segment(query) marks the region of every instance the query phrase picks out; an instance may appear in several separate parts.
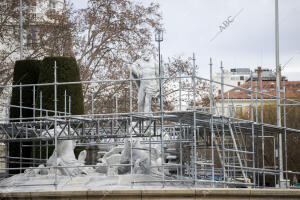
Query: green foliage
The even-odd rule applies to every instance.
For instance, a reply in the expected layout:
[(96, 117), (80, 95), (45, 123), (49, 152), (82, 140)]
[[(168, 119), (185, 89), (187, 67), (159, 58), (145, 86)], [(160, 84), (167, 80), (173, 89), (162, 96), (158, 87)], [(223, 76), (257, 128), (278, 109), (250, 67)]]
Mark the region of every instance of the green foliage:
[[(57, 72), (57, 82), (71, 82), (80, 81), (80, 76), (79, 69), (76, 62), (75, 58), (69, 57), (48, 57), (43, 59), (42, 63), (42, 67), (40, 70), (39, 79), (39, 83), (54, 83), (54, 64), (56, 60)], [(80, 84), (72, 84), (68, 85), (57, 85), (57, 110), (62, 112), (64, 111), (65, 99), (64, 94), (66, 90), (67, 96), (71, 96), (71, 114), (76, 115), (83, 114), (84, 112), (82, 85)], [(38, 94), (42, 93), (43, 98), (42, 101), (42, 105), (43, 109), (54, 110), (54, 86), (53, 85), (49, 86), (38, 86)], [(53, 111), (52, 113), (48, 113), (48, 115), (54, 115)], [(37, 100), (37, 104), (39, 107), (40, 102)], [(69, 107), (67, 102), (67, 108)], [(42, 114), (45, 116), (45, 113)]]
[[(277, 116), (276, 106), (276, 102), (274, 101), (272, 102), (264, 103), (262, 108), (259, 103), (258, 107), (257, 105), (257, 112), (256, 114), (256, 109), (255, 105), (253, 109), (254, 117), (254, 122), (257, 114), (258, 122), (263, 122), (268, 124), (277, 125), (277, 120), (276, 116)], [(286, 127), (290, 128), (299, 129), (300, 129), (300, 122), (299, 124), (300, 118), (300, 107), (298, 106), (286, 106)], [(248, 120), (250, 119), (250, 115), (247, 110), (244, 110), (236, 112), (237, 117), (240, 118)], [(281, 106), (281, 118), (282, 126), (284, 126), (284, 108), (285, 107)], [(295, 104), (292, 102), (286, 102), (286, 104)], [(281, 105), (285, 102), (281, 101)], [(263, 115), (261, 115), (261, 110), (263, 113)]]
[[(287, 161), (288, 169), (294, 171), (300, 171), (300, 158), (298, 150), (298, 146), (300, 145), (300, 139), (299, 134), (287, 134), (287, 139), (286, 143), (287, 147)], [(286, 106), (286, 126), (290, 128), (300, 129), (300, 107), (298, 106)], [(277, 116), (276, 107), (276, 103), (274, 102), (275, 103), (264, 105), (263, 108), (263, 119), (265, 123), (276, 125), (277, 123), (276, 114)], [(266, 158), (271, 161), (270, 164), (273, 162), (272, 155), (273, 150), (272, 149), (273, 145), (272, 145), (270, 140), (269, 140), (265, 142), (265, 144)], [(283, 127), (284, 125), (284, 109), (282, 105), (281, 107), (281, 121)], [(285, 161), (285, 155), (284, 151), (285, 149), (284, 142), (284, 134), (282, 134), (283, 140), (283, 156)], [(287, 102), (288, 105), (288, 103), (292, 104), (294, 102)], [(274, 133), (274, 136), (278, 135)], [(260, 114), (260, 108), (259, 110), (258, 108), (259, 112)], [(281, 103), (283, 104), (282, 100)], [(260, 121), (260, 116), (259, 119)]]
[[(54, 61), (56, 61), (57, 67), (57, 82), (71, 82), (80, 81), (80, 76), (78, 67), (74, 58), (68, 57), (47, 57), (43, 61), (29, 60), (16, 61), (13, 84), (21, 84), (54, 83)], [(57, 105), (58, 111), (64, 111), (64, 92), (66, 91), (68, 96), (71, 96), (71, 114), (84, 114), (82, 89), (81, 84), (74, 84), (72, 85), (61, 85), (57, 86)], [(36, 107), (39, 107), (39, 95), (41, 91), (43, 95), (42, 109), (54, 110), (54, 85), (50, 86), (40, 86), (36, 88)], [(28, 107), (33, 107), (33, 87), (22, 87), (22, 105)], [(39, 147), (35, 147), (35, 154), (30, 146), (25, 148), (22, 148), (22, 157), (28, 158), (33, 157), (38, 158), (41, 150), (42, 158), (45, 158), (46, 149), (43, 146), (40, 150)], [(14, 142), (9, 144), (10, 157), (20, 157), (20, 142)], [(19, 88), (14, 88), (12, 93), (11, 104), (19, 106), (20, 102), (20, 92)], [(20, 114), (19, 108), (12, 108), (10, 111), (10, 118), (18, 118)], [(9, 164), (10, 168), (20, 168), (19, 159), (11, 159)], [(26, 109), (22, 109), (22, 117), (33, 117), (33, 110)], [(23, 145), (38, 145), (38, 142), (23, 142)], [(20, 170), (11, 170), (10, 173), (15, 174), (20, 172)], [(49, 156), (52, 154), (53, 146), (49, 150)], [(22, 167), (29, 167), (29, 164), (23, 164)], [(36, 116), (40, 116), (37, 111)], [(48, 113), (49, 115), (53, 115), (53, 113)], [(44, 111), (43, 115), (45, 115)]]
[[(285, 160), (285, 147), (287, 150), (287, 166), (289, 170), (294, 171), (300, 171), (300, 158), (298, 150), (300, 143), (300, 139), (299, 134), (286, 134), (286, 147), (284, 146), (285, 142), (284, 141), (285, 137), (284, 132), (282, 132), (283, 144), (283, 156), (284, 162)], [(259, 104), (257, 108), (258, 112), (257, 111), (258, 122), (261, 122), (261, 108), (263, 112), (263, 122), (268, 124), (277, 125), (277, 118), (276, 103), (277, 102), (273, 101), (268, 103), (264, 103), (262, 109)], [(286, 127), (296, 129), (300, 129), (300, 106), (286, 106)], [(264, 143), (264, 147), (265, 157), (264, 155), (265, 162), (265, 166), (274, 166), (274, 143), (273, 138), (265, 138)], [(262, 160), (260, 156), (262, 152), (262, 142), (261, 138), (256, 138), (255, 143), (257, 147), (256, 151), (258, 156), (259, 157), (256, 158), (260, 160), (260, 166), (262, 166), (261, 160)], [(243, 112), (236, 113), (238, 118), (249, 119), (247, 111), (243, 110)], [(281, 106), (281, 121), (283, 127), (284, 125), (284, 108), (285, 107)], [(279, 133), (275, 132), (269, 136), (275, 136), (275, 145), (278, 149), (278, 139), (277, 137)], [(256, 114), (255, 112), (256, 108), (254, 106), (254, 122), (256, 118)], [(295, 104), (292, 102), (286, 102), (286, 104)], [(292, 179), (292, 175), (289, 175), (289, 178)], [(282, 100), (280, 104), (285, 104)], [(299, 96), (298, 102), (300, 98)], [(298, 179), (300, 178), (298, 175)], [(285, 168), (285, 162), (284, 163)]]
[[(42, 67), (40, 71), (39, 78), (39, 83), (54, 83), (54, 64), (56, 61), (57, 71), (57, 82), (75, 82), (80, 81), (80, 75), (78, 66), (75, 59), (71, 57), (48, 57), (43, 59), (42, 63)], [(71, 114), (76, 115), (84, 114), (83, 96), (81, 84), (72, 84), (68, 85), (57, 85), (57, 110), (64, 113), (65, 105), (65, 97), (64, 95), (66, 90), (67, 96), (71, 96)], [(38, 94), (42, 93), (42, 108), (48, 110), (54, 111), (54, 86), (53, 85), (49, 86), (38, 86)], [(41, 152), (42, 158), (46, 158), (46, 147), (41, 147), (41, 150), (38, 146), (35, 150), (35, 157), (39, 157)], [(49, 158), (52, 155), (54, 148), (52, 145), (48, 150), (48, 154)], [(41, 101), (37, 100), (37, 106), (40, 106), (40, 102)], [(55, 114), (52, 112), (48, 112), (49, 116)], [(67, 97), (67, 111), (68, 109), (69, 105)], [(43, 112), (42, 116), (45, 116), (47, 113)], [(39, 112), (37, 112), (37, 116), (41, 116)]]
[[(39, 69), (41, 65), (41, 61), (35, 60), (20, 60), (15, 63), (13, 78), (13, 85), (18, 85), (22, 83), (22, 85), (29, 84), (38, 84)], [(33, 107), (33, 87), (22, 87), (22, 106), (29, 107)], [(19, 142), (13, 142), (9, 144), (9, 152), (11, 157), (20, 157), (20, 150), (21, 150)], [(12, 90), (11, 103), (13, 105), (20, 106), (20, 88), (15, 86)], [(20, 109), (16, 107), (10, 107), (10, 118), (20, 118)], [(22, 117), (29, 118), (33, 117), (33, 110), (27, 109), (22, 109)], [(28, 147), (29, 148), (22, 148), (22, 156), (27, 158), (31, 157), (32, 148)], [(17, 168), (21, 167), (19, 163), (12, 163), (16, 161), (19, 162), (19, 159), (11, 159), (9, 165), (10, 168)], [(9, 174), (16, 174), (20, 172), (19, 170), (10, 170)], [(23, 145), (31, 145), (33, 142), (24, 142)], [(29, 164), (23, 164), (22, 167), (29, 167)], [(9, 120), (15, 122), (21, 120)], [(22, 120), (25, 121), (27, 120)]]
[[(39, 73), (39, 69), (41, 65), (41, 61), (35, 60), (18, 60), (20, 61), (16, 61), (14, 69), (13, 80), (13, 85), (17, 85), (22, 84), (22, 85), (29, 84), (37, 84), (38, 82)], [(33, 87), (22, 87), (22, 106), (29, 107), (33, 107)], [(15, 87), (12, 91), (11, 104), (14, 105), (19, 106), (20, 104), (20, 89), (19, 87)], [(10, 110), (10, 118), (19, 118), (20, 116), (20, 109), (13, 106)], [(22, 116), (25, 117), (33, 117), (33, 110), (27, 109), (22, 109)]]

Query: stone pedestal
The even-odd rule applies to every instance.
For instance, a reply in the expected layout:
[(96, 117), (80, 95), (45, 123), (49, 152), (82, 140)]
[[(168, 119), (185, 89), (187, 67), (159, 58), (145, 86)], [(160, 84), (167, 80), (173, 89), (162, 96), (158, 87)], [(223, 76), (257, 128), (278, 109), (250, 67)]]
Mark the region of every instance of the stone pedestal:
[(45, 191), (35, 191), (1, 192), (0, 195), (0, 199), (6, 200), (15, 199), (20, 199), (24, 200), (28, 199), (32, 200), (47, 199), (51, 200), (56, 199), (64, 200), (71, 199), (78, 199), (87, 200), (96, 199), (123, 200), (183, 200), (181, 199), (190, 200), (204, 200), (208, 199), (221, 200), (231, 200), (244, 199), (259, 200), (270, 199), (274, 200), (279, 199), (300, 199), (300, 191), (298, 190), (255, 189), (116, 189), (114, 190), (89, 190)]

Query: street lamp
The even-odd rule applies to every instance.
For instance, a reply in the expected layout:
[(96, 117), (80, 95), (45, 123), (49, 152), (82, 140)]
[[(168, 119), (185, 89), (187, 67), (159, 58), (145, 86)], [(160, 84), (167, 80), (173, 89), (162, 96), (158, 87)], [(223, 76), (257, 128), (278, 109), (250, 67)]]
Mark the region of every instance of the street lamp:
[(158, 31), (155, 35), (155, 41), (158, 42), (158, 54), (159, 70), (159, 79), (160, 85), (159, 83), (160, 87), (159, 91), (160, 97), (160, 106), (161, 112), (163, 108), (162, 93), (162, 79), (161, 81), (162, 75), (161, 58), (160, 48), (160, 44), (163, 40), (163, 33), (162, 31)]

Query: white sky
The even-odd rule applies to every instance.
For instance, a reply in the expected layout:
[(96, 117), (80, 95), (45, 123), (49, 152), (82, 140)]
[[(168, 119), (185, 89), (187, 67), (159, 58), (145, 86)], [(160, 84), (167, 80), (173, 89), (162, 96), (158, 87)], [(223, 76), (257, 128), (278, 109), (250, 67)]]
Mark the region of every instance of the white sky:
[[(165, 31), (164, 36), (164, 40), (161, 45), (162, 49), (163, 58), (178, 55), (191, 56), (194, 51), (196, 55), (196, 62), (199, 67), (200, 76), (209, 77), (209, 69), (208, 67), (209, 57), (213, 57), (214, 67), (213, 69), (215, 73), (220, 70), (219, 64), (222, 59), (225, 69), (229, 69), (233, 67), (244, 67), (255, 68), (259, 66), (270, 68), (274, 68), (275, 64), (274, 19), (274, 4), (275, 0), (149, 0), (161, 4), (161, 10)], [(287, 64), (283, 71), (289, 80), (300, 80), (300, 0), (279, 0), (280, 44), (280, 62), (283, 66), (291, 57), (295, 57)], [(219, 26), (230, 16), (236, 15), (242, 8), (243, 10), (230, 26), (220, 34), (211, 43), (210, 41), (219, 30)], [(88, 0), (71, 0), (76, 8), (81, 8), (86, 6)]]

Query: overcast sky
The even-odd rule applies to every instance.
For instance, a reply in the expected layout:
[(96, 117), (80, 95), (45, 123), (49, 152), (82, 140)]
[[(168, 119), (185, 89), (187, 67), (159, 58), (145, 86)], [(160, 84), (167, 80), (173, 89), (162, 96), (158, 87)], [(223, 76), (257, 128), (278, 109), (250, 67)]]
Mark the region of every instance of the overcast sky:
[[(275, 0), (146, 0), (155, 2), (160, 4), (164, 27), (165, 28), (164, 39), (162, 43), (162, 53), (164, 58), (177, 55), (190, 56), (195, 52), (200, 75), (204, 77), (209, 77), (209, 71), (208, 67), (209, 57), (213, 58), (214, 65), (213, 72), (220, 71), (219, 64), (222, 59), (225, 69), (229, 69), (235, 67), (244, 67), (255, 68), (258, 66), (269, 68), (275, 68), (274, 15), (274, 4)], [(289, 80), (300, 80), (300, 0), (279, 0), (280, 44), (280, 63), (283, 65), (290, 60), (283, 71)], [(242, 11), (228, 27), (223, 31), (212, 41), (211, 40), (220, 30), (222, 23), (230, 16), (234, 16), (242, 10)], [(76, 8), (81, 8), (86, 6), (88, 0), (71, 0)]]

